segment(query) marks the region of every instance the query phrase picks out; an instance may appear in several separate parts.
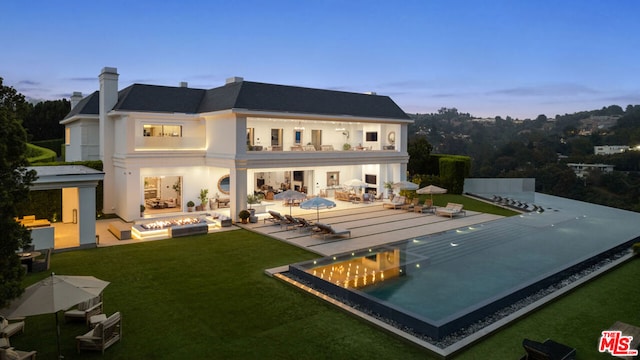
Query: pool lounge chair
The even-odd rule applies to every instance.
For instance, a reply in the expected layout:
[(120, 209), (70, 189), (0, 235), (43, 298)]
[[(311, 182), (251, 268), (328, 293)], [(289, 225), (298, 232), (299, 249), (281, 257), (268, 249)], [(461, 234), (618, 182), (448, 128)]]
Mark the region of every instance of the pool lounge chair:
[(268, 221), (273, 223), (274, 224), (282, 225), (282, 223), (286, 223), (287, 221), (285, 217), (283, 216), (278, 212), (271, 210), (269, 210), (270, 217), (264, 219), (264, 224)]
[(399, 209), (403, 206), (404, 206), (406, 202), (406, 198), (404, 196), (400, 196), (396, 195), (391, 201), (387, 202), (388, 201), (383, 202), (383, 208)]
[(559, 360), (570, 360), (575, 359), (576, 349), (554, 341), (549, 339), (542, 343), (527, 339), (524, 339), (522, 344), (527, 354), (523, 356), (520, 360), (536, 360), (540, 359)]
[(424, 203), (413, 207), (414, 212), (427, 213), (425, 212), (433, 213), (435, 209), (433, 205), (433, 201), (430, 199), (426, 199)]
[(306, 219), (299, 217), (295, 219), (298, 220), (299, 224), (300, 224), (297, 229), (301, 232), (304, 231), (309, 231), (313, 229), (314, 227), (314, 225), (306, 220)]
[(286, 220), (284, 224), (281, 223), (281, 226), (284, 225), (286, 226), (286, 230), (293, 229), (295, 229), (301, 226), (301, 225), (300, 221), (296, 218), (292, 217), (291, 215), (285, 214), (284, 216)]
[(311, 236), (321, 236), (324, 240), (328, 237), (336, 237), (345, 236), (351, 237), (351, 231), (347, 229), (342, 229), (334, 228), (330, 225), (320, 223), (316, 223), (314, 229), (313, 228), (314, 234)]
[(466, 212), (463, 210), (463, 206), (462, 204), (452, 203), (447, 203), (446, 207), (440, 208), (435, 209), (435, 214), (439, 216), (447, 216), (451, 218), (452, 218), (456, 215), (462, 214), (466, 216)]
[(407, 203), (401, 206), (402, 211), (403, 210), (406, 210), (410, 212), (414, 211), (414, 208), (419, 205), (420, 198), (415, 198), (409, 203)]

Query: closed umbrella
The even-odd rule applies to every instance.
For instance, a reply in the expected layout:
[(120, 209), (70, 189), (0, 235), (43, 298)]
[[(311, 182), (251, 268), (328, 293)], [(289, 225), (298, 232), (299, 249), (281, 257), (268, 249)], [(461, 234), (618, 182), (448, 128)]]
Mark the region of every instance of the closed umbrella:
[(57, 335), (58, 354), (61, 358), (60, 349), (60, 333), (57, 313), (62, 310), (66, 310), (80, 303), (99, 296), (109, 282), (98, 279), (92, 276), (70, 276), (56, 275), (52, 273), (50, 276), (26, 288), (23, 294), (18, 298), (12, 301), (8, 307), (0, 310), (1, 314), (8, 318), (12, 317), (29, 316), (52, 313), (55, 314)]
[(324, 198), (319, 197), (315, 197), (301, 203), (299, 208), (306, 209), (317, 209), (317, 221), (319, 221), (319, 209), (325, 209), (332, 208), (336, 206), (335, 202)]
[(433, 194), (442, 194), (447, 193), (447, 189), (442, 188), (434, 185), (428, 185), (428, 186), (421, 188), (416, 191), (416, 193), (421, 194), (429, 194), (431, 195), (431, 199), (433, 199)]
[(401, 181), (393, 184), (393, 187), (398, 189), (401, 190), (417, 190), (419, 187), (419, 185), (412, 182), (406, 181)]
[(274, 198), (276, 200), (285, 200), (288, 202), (290, 209), (290, 216), (291, 214), (291, 210), (292, 204), (294, 200), (302, 200), (306, 199), (306, 194), (289, 189), (285, 191), (275, 195)]

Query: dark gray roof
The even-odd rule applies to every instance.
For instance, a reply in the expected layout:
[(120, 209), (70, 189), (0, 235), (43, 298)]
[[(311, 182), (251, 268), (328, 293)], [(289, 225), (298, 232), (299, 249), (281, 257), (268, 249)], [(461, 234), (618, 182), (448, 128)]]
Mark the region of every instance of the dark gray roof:
[[(389, 96), (374, 95), (290, 86), (244, 81), (240, 81), (209, 90), (181, 87), (175, 87), (135, 84), (119, 91), (118, 101), (112, 110), (178, 113), (200, 113), (232, 109), (243, 109), (258, 111), (329, 115), (341, 115), (361, 117), (405, 119), (411, 119)], [(80, 102), (64, 119), (79, 114), (98, 114), (98, 92), (95, 92)]]
[(96, 91), (91, 94), (85, 97), (73, 108), (71, 110), (64, 119), (67, 119), (79, 114), (88, 115), (99, 115), (99, 91)]

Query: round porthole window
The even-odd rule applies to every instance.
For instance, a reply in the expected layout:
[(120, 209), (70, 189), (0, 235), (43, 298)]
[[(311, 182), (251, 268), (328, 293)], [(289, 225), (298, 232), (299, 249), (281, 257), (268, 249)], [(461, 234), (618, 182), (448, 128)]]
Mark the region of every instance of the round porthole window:
[(220, 178), (218, 182), (218, 190), (224, 194), (229, 195), (230, 191), (230, 177), (229, 175), (225, 175)]
[(395, 142), (395, 132), (393, 131), (388, 133), (388, 139), (389, 143), (394, 144)]

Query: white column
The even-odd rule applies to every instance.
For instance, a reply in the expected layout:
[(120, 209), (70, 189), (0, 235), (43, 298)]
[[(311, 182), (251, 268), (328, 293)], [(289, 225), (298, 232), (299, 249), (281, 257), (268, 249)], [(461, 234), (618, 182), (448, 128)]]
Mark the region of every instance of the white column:
[(103, 213), (108, 214), (115, 212), (115, 186), (113, 176), (113, 164), (114, 146), (115, 138), (113, 121), (107, 115), (113, 108), (118, 100), (118, 76), (116, 68), (108, 67), (104, 67), (99, 77), (100, 84), (99, 103), (99, 142), (100, 146), (99, 150), (100, 158), (103, 163), (103, 171), (105, 172), (103, 184), (104, 193), (103, 206)]
[(78, 218), (79, 230), (79, 246), (95, 244), (96, 239), (96, 219), (95, 221), (96, 213), (96, 189), (93, 185), (89, 187), (82, 187), (78, 188), (79, 200)]
[(239, 211), (245, 209), (247, 206), (247, 168), (232, 168), (230, 171), (230, 216), (235, 221), (239, 221), (238, 215)]

